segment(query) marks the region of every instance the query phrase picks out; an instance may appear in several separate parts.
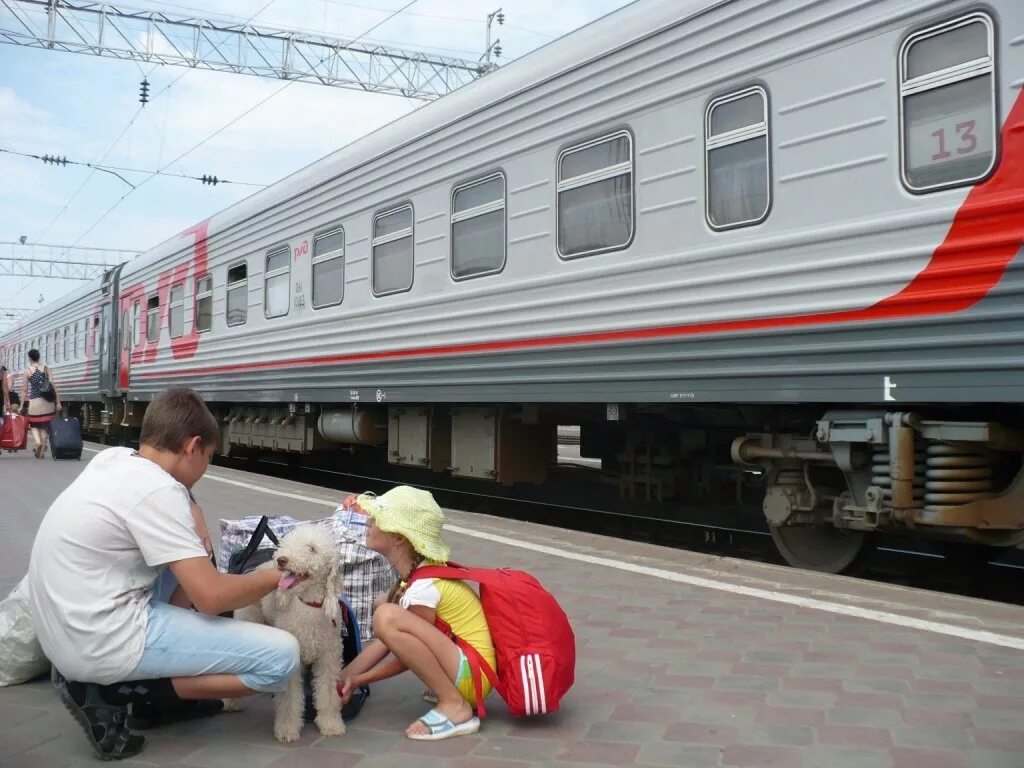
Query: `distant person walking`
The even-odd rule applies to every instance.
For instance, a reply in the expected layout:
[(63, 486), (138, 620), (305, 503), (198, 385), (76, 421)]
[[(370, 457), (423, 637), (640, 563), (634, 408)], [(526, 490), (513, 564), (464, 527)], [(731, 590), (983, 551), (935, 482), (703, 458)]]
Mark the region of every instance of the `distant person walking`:
[(40, 353), (36, 348), (28, 351), (29, 364), (22, 377), (22, 392), (21, 396), (23, 411), (27, 412), (28, 420), (34, 443), (34, 452), (37, 458), (42, 459), (45, 455), (48, 433), (48, 425), (61, 407), (58, 391), (49, 369), (40, 362)]
[(7, 415), (11, 405), (7, 370), (6, 366), (0, 365), (0, 400), (2, 400), (2, 410), (0, 410), (0, 426), (1, 428)]

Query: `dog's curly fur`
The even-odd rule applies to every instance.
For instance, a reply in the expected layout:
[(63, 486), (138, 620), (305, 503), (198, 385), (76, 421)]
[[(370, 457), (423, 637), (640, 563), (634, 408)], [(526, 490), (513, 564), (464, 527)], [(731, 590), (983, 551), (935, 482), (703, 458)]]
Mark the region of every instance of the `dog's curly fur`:
[[(282, 572), (282, 578), (292, 575), (309, 577), (287, 588), (275, 590), (258, 603), (236, 611), (234, 617), (285, 629), (299, 640), (301, 664), (285, 691), (275, 695), (275, 739), (285, 743), (298, 741), (303, 723), (304, 705), (303, 676), (306, 665), (313, 665), (313, 697), (316, 713), (315, 723), (322, 735), (341, 736), (345, 731), (336, 683), (340, 676), (342, 649), (338, 625), (340, 615), (337, 596), (343, 591), (338, 571), (338, 553), (332, 534), (322, 526), (300, 525), (283, 538), (273, 560), (260, 567), (275, 567)], [(237, 702), (226, 702), (228, 709), (237, 709)]]

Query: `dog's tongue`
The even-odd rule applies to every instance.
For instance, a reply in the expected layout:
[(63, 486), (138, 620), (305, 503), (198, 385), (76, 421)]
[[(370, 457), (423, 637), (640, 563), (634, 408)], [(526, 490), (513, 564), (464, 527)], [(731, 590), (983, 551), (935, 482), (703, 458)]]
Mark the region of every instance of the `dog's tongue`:
[(278, 589), (281, 590), (287, 590), (296, 584), (300, 579), (298, 575), (291, 573), (284, 573), (279, 580)]

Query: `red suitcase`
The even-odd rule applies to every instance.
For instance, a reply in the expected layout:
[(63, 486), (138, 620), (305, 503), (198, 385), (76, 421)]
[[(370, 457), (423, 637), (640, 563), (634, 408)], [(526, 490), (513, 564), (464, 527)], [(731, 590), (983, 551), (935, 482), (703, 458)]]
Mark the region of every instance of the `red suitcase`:
[(7, 414), (3, 421), (3, 425), (0, 429), (0, 450), (6, 450), (11, 452), (25, 449), (27, 444), (28, 422), (24, 416), (11, 414)]

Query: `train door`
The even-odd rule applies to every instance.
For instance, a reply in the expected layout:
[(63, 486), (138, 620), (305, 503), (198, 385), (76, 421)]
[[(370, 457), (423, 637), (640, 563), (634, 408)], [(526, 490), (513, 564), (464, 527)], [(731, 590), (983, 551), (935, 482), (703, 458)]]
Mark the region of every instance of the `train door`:
[(97, 356), (99, 371), (99, 387), (103, 397), (111, 397), (117, 394), (115, 373), (118, 365), (118, 337), (117, 306), (120, 274), (123, 264), (104, 273), (101, 289), (103, 298), (100, 308), (100, 318), (99, 337), (94, 346), (94, 352)]
[[(123, 301), (120, 318), (121, 323), (120, 342), (120, 353), (118, 373), (118, 388), (122, 394), (126, 393), (129, 387), (133, 329), (131, 303)], [(135, 305), (136, 314), (138, 311), (138, 303), (136, 300)]]
[(99, 364), (100, 392), (108, 396), (112, 394), (114, 387), (114, 371), (116, 367), (116, 359), (117, 353), (116, 344), (112, 345), (109, 342), (111, 332), (112, 302), (107, 301), (101, 305), (99, 335), (94, 352), (97, 356)]

